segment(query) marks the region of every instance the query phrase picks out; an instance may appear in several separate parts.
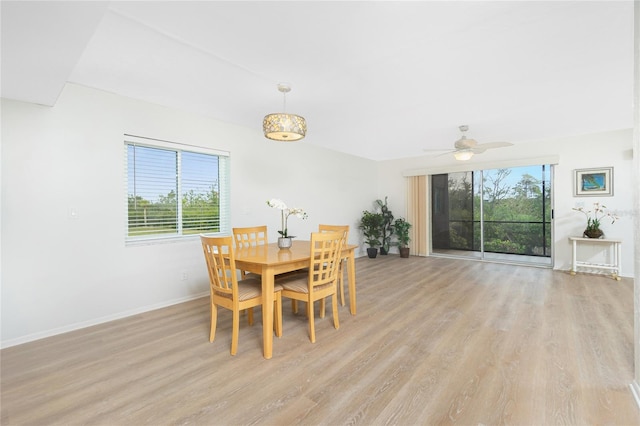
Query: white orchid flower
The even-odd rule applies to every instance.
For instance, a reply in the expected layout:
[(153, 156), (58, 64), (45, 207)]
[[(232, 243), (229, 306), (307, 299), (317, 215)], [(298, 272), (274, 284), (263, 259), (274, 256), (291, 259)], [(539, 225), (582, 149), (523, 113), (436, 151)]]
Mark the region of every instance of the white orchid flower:
[(284, 210), (288, 208), (287, 207), (285, 203), (282, 200), (274, 198), (266, 202), (271, 207), (276, 208), (280, 210)]
[(291, 209), (290, 208), (289, 214), (292, 214), (301, 219), (306, 219), (307, 217), (307, 215), (302, 208), (299, 208), (295, 207)]
[(270, 207), (275, 208), (281, 210), (281, 229), (277, 232), (283, 237), (290, 237), (288, 233), (288, 220), (289, 216), (294, 215), (301, 219), (305, 219), (308, 217), (306, 212), (301, 208), (296, 207), (294, 208), (288, 208), (282, 200), (274, 198), (275, 199), (268, 200), (267, 203)]

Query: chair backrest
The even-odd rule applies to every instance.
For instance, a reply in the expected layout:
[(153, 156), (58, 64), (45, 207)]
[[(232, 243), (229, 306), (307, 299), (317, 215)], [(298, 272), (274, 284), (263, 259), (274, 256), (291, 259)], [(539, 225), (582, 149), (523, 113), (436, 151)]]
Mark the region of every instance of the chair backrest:
[(211, 292), (238, 300), (237, 295), (238, 289), (233, 242), (233, 237), (227, 236), (212, 237), (201, 235), (201, 241), (209, 275), (210, 280)]
[(349, 225), (337, 225), (319, 224), (318, 226), (319, 232), (343, 232), (344, 234), (344, 238), (343, 245), (348, 244)]
[(309, 272), (309, 280), (310, 292), (313, 287), (321, 286), (336, 281), (338, 276), (338, 267), (341, 259), (340, 258), (344, 237), (344, 232), (337, 231), (335, 232), (319, 232), (311, 234), (311, 254)]
[(243, 248), (261, 245), (268, 245), (267, 230), (267, 225), (262, 226), (248, 227), (237, 227), (232, 229), (236, 248)]

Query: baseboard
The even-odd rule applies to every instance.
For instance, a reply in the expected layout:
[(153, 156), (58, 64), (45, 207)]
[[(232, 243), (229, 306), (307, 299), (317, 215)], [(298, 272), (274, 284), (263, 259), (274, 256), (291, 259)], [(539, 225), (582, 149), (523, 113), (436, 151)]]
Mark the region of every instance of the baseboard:
[(209, 291), (152, 305), (150, 305), (111, 315), (69, 325), (37, 333), (31, 334), (14, 339), (0, 342), (0, 347), (2, 349), (61, 334), (93, 326), (124, 318), (142, 313), (151, 311), (178, 304), (204, 297), (209, 295)]
[(633, 381), (630, 385), (631, 390), (634, 397), (637, 405), (639, 409), (640, 407), (640, 385), (637, 381)]

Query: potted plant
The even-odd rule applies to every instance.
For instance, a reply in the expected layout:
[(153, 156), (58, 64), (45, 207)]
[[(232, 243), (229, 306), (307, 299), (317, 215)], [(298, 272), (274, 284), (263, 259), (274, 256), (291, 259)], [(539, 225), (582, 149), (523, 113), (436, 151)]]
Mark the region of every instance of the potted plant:
[(409, 250), (408, 243), (410, 242), (409, 231), (412, 225), (403, 218), (399, 218), (395, 220), (393, 225), (394, 233), (397, 239), (396, 243), (399, 249), (400, 257), (403, 258), (409, 258)]
[(379, 199), (375, 201), (380, 209), (380, 213), (383, 218), (383, 223), (381, 229), (381, 241), (380, 254), (385, 255), (389, 252), (389, 249), (391, 245), (391, 238), (393, 234), (393, 223), (394, 217), (392, 211), (388, 208), (387, 201), (387, 197), (385, 197), (384, 202)]
[(289, 208), (282, 200), (274, 198), (266, 202), (269, 207), (275, 208), (281, 211), (281, 229), (277, 232), (281, 235), (278, 239), (278, 247), (282, 249), (289, 249), (292, 245), (292, 239), (296, 236), (289, 235), (288, 224), (288, 220), (289, 216), (294, 215), (301, 219), (307, 219), (308, 215), (302, 208)]
[(377, 247), (381, 245), (380, 236), (381, 238), (381, 231), (383, 223), (383, 216), (379, 213), (370, 212), (365, 210), (362, 215), (359, 227), (363, 232), (366, 244), (370, 246), (367, 248), (368, 258), (376, 258), (378, 250)]
[(583, 236), (589, 238), (604, 238), (604, 234), (600, 227), (601, 225), (601, 220), (606, 217), (610, 219), (612, 225), (619, 218), (610, 212), (605, 211), (606, 207), (595, 201), (593, 211), (593, 216), (591, 216), (592, 211), (585, 211), (583, 207), (573, 208), (573, 210), (579, 211), (585, 215), (587, 219), (587, 225), (583, 233)]

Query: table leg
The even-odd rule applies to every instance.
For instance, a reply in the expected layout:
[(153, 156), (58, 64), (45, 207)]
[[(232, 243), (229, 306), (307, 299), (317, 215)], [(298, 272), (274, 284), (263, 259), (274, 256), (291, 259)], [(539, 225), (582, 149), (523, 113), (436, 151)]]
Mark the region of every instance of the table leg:
[(263, 304), (262, 308), (263, 338), (263, 355), (265, 359), (272, 359), (273, 339), (273, 328), (274, 306), (274, 270), (265, 266), (262, 271), (262, 286)]
[(349, 291), (350, 311), (352, 315), (356, 315), (356, 290), (355, 267), (355, 250), (351, 250), (348, 257), (348, 271)]
[(621, 252), (620, 243), (615, 242), (617, 243), (614, 243), (614, 261), (616, 269), (615, 268), (615, 273), (613, 274), (613, 278), (618, 281), (622, 280), (621, 279), (619, 275), (621, 271)]
[(574, 239), (572, 242), (572, 266), (570, 274), (572, 275), (576, 275), (577, 265), (577, 252), (576, 254), (577, 248), (577, 243)]

